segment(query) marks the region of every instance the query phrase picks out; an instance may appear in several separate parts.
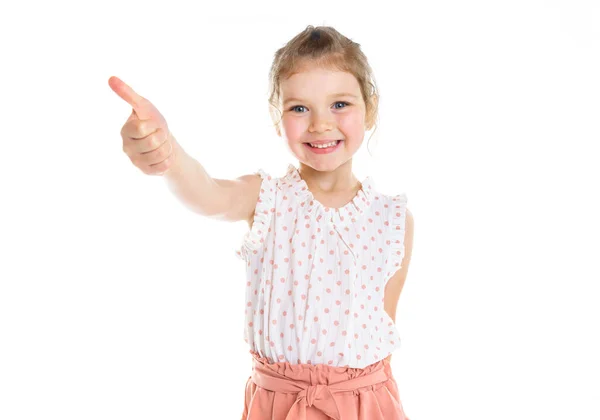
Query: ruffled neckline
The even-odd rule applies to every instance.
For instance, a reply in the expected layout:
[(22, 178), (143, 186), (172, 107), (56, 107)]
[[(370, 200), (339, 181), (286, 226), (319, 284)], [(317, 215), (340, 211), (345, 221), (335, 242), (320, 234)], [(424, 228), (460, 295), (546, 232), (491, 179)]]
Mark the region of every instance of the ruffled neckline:
[(305, 180), (301, 178), (299, 171), (293, 164), (289, 164), (286, 174), (282, 178), (283, 183), (291, 188), (300, 201), (300, 205), (305, 207), (308, 213), (314, 213), (317, 218), (323, 217), (335, 226), (345, 226), (357, 220), (359, 216), (364, 214), (371, 205), (375, 190), (374, 181), (370, 176), (366, 176), (361, 182), (361, 187), (353, 198), (347, 203), (341, 207), (337, 208), (326, 206), (317, 200), (309, 189)]

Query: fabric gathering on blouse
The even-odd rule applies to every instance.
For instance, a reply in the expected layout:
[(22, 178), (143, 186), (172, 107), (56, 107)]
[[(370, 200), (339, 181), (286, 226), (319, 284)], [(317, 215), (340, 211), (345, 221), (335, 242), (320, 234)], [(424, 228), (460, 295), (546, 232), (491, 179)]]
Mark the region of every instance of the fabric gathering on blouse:
[(236, 250), (236, 256), (246, 263), (245, 319), (244, 338), (251, 350), (272, 363), (279, 362), (321, 364), (337, 367), (363, 368), (383, 359), (400, 346), (400, 336), (394, 322), (384, 310), (384, 290), (388, 281), (401, 267), (403, 257), (407, 194), (387, 195), (377, 191), (373, 180), (369, 175), (362, 180), (360, 189), (351, 201), (339, 208), (328, 207), (316, 200), (295, 166), (290, 164), (283, 177), (275, 178), (260, 168), (256, 173), (262, 180), (252, 225)]

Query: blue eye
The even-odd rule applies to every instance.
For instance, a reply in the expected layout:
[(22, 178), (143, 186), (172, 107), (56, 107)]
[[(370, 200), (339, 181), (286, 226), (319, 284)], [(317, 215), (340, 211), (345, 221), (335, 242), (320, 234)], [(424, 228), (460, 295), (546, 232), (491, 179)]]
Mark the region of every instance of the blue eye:
[(304, 107), (301, 105), (297, 105), (299, 106), (294, 106), (291, 108), (289, 109), (293, 111), (295, 108)]
[[(342, 104), (347, 105), (341, 108), (337, 108), (335, 109), (340, 109), (344, 108), (349, 105), (351, 105), (348, 103), (343, 101), (339, 101), (334, 104)], [(294, 111), (295, 109), (300, 107), (305, 108), (303, 105), (297, 105), (290, 108), (290, 111)]]

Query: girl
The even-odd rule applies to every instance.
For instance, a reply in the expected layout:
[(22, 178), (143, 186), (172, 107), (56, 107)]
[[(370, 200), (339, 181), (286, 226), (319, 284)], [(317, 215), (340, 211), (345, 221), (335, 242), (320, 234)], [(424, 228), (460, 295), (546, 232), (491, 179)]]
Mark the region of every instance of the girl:
[(110, 87), (133, 107), (133, 113), (122, 128), (123, 150), (143, 173), (164, 175), (170, 189), (189, 208), (205, 216), (231, 221), (246, 220), (250, 227), (235, 255), (245, 262), (247, 276), (245, 334), (253, 364), (252, 372), (246, 383), (242, 420), (307, 419), (407, 420), (390, 366), (391, 353), (401, 344), (395, 321), (396, 306), (407, 274), (412, 248), (413, 217), (407, 208), (406, 194), (388, 196), (377, 191), (373, 180), (369, 176), (360, 181), (352, 174), (352, 157), (362, 144), (365, 131), (373, 128), (377, 115), (378, 96), (371, 69), (359, 46), (331, 27), (309, 26), (276, 52), (270, 75), (270, 104), (277, 135), (284, 138), (293, 155), (300, 161), (299, 167), (290, 164), (285, 174), (276, 178), (260, 169), (254, 174), (232, 180), (212, 179), (197, 161), (187, 155), (170, 132), (164, 118), (151, 103), (114, 76), (109, 81)]

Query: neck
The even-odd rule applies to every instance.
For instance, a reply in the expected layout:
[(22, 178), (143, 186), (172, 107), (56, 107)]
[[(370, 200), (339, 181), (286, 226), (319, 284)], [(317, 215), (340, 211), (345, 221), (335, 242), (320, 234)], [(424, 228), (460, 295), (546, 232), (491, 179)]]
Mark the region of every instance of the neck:
[(314, 192), (333, 193), (352, 191), (357, 191), (362, 187), (359, 181), (352, 173), (352, 167), (351, 160), (333, 170), (329, 171), (320, 171), (302, 163), (300, 163), (299, 173), (301, 178), (305, 181), (309, 189)]

